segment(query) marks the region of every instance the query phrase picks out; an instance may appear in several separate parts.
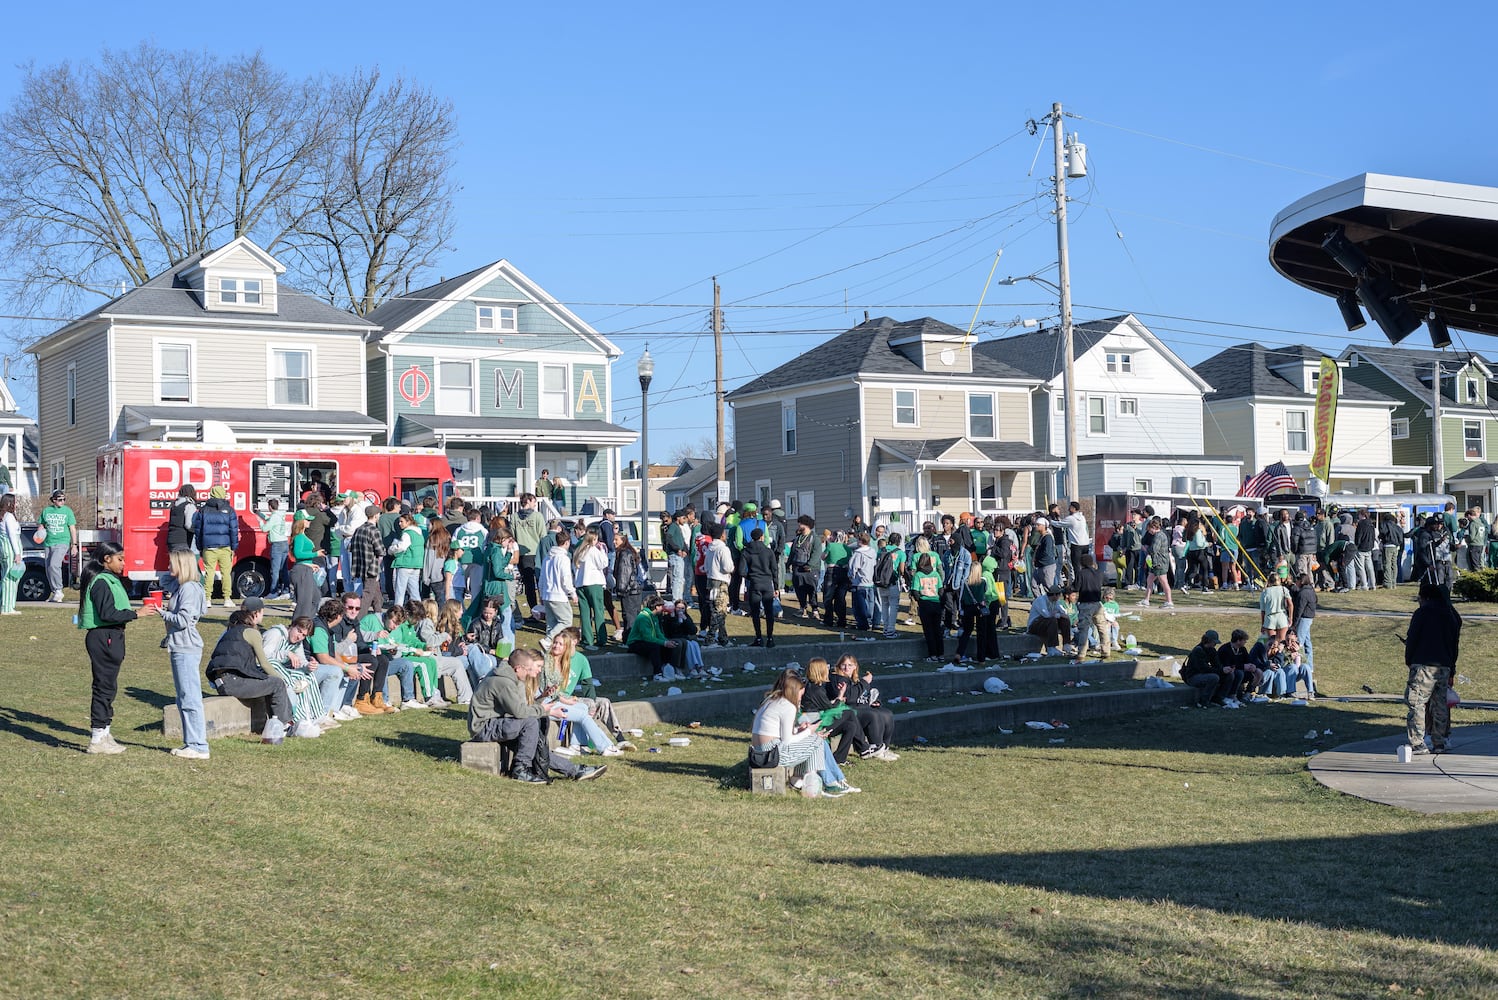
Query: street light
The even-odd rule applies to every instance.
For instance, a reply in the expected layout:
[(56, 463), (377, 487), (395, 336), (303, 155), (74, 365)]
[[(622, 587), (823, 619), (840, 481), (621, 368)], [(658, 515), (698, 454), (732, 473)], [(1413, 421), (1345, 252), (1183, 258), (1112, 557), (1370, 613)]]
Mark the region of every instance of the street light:
[[(1078, 498), (1077, 432), (1074, 384), (1074, 328), (1071, 320), (1070, 297), (1066, 276), (1066, 267), (1062, 263), (1062, 283), (1054, 282), (1037, 274), (1007, 277), (997, 282), (1001, 285), (1012, 286), (1022, 281), (1029, 281), (1050, 289), (1060, 296), (1064, 359), (1063, 376), (1063, 394), (1065, 398), (1064, 419), (1066, 449), (1066, 493), (1073, 498)], [(1059, 236), (1061, 243), (1061, 262), (1066, 260), (1064, 236)], [(1058, 176), (1060, 172), (1060, 148), (1058, 144)], [(1064, 222), (1060, 231), (1064, 233)]]
[(641, 545), (640, 564), (646, 568), (648, 578), (649, 473), (648, 452), (648, 391), (653, 377), (654, 363), (649, 352), (648, 343), (637, 365), (637, 370), (642, 396), (642, 454), (641, 459), (642, 473), (641, 496)]

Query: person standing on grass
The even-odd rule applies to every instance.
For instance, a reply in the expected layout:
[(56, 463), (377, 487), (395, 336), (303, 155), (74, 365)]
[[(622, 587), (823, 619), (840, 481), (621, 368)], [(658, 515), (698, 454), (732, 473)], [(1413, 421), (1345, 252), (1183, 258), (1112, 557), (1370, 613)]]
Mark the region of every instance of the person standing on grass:
[(941, 662), (944, 652), (944, 639), (941, 626), (942, 604), (942, 574), (937, 568), (936, 559), (930, 551), (919, 555), (912, 579), (911, 590), (925, 641), (928, 662)]
[[(809, 515), (799, 515), (796, 532), (790, 544), (789, 562), (793, 587), (804, 619), (812, 617), (817, 613), (817, 597), (818, 581), (822, 571), (823, 551), (821, 541), (815, 531), (815, 520)], [(893, 629), (892, 623), (886, 628)]]
[[(1446, 587), (1428, 581), (1420, 583), (1419, 606), (1412, 615), (1405, 644), (1405, 661), (1409, 672), (1405, 698), (1407, 706), (1406, 735), (1413, 754), (1442, 753), (1446, 751), (1450, 735), (1450, 709), (1447, 701), (1449, 685), (1458, 661), (1462, 619), (1452, 605)], [(1431, 714), (1430, 749), (1425, 744), (1427, 705)]]
[(720, 646), (730, 645), (725, 622), (730, 605), (729, 591), (732, 579), (733, 565), (732, 553), (723, 538), (725, 530), (721, 523), (706, 525), (707, 536), (711, 538), (704, 557), (704, 568), (707, 581), (707, 603), (710, 609), (707, 615), (707, 626), (704, 632), (704, 641), (712, 641), (715, 637)]
[[(1293, 607), (1288, 589), (1277, 575), (1268, 580), (1260, 596), (1261, 626), (1264, 632), (1282, 642), (1292, 622)], [(1311, 572), (1308, 567), (1299, 576), (1303, 579), (1309, 577)]]
[[(78, 626), (85, 631), (85, 647), (91, 663), (92, 685), (90, 716), (91, 736), (87, 751), (91, 754), (117, 754), (125, 752), (125, 747), (114, 740), (110, 730), (119, 674), (125, 655), (124, 628), (139, 616), (131, 607), (123, 579), (125, 560), (123, 547), (107, 540), (96, 547), (94, 557), (85, 568), (81, 578)], [(153, 606), (143, 606), (139, 615), (152, 615), (158, 613)]]
[(177, 584), (167, 604), (158, 611), (166, 627), (165, 648), (168, 652), (183, 733), (183, 746), (171, 749), (170, 754), (181, 758), (204, 760), (209, 758), (200, 673), (204, 644), (197, 625), (208, 608), (195, 553), (188, 549), (178, 549), (169, 553), (170, 571)]
[(273, 598), (283, 596), (288, 587), (287, 571), (289, 548), (290, 518), (287, 512), (280, 510), (279, 500), (271, 497), (267, 502), (267, 511), (260, 519), (260, 529), (265, 532), (271, 569), (267, 585), (266, 596)]
[(210, 600), (216, 574), (222, 588), (224, 608), (235, 608), (232, 596), (232, 572), (233, 560), (239, 544), (239, 528), (237, 515), (227, 500), (227, 489), (220, 484), (211, 488), (209, 500), (195, 513), (194, 532), (204, 564), (204, 589)]
[(50, 504), (42, 509), (39, 517), (44, 534), (45, 568), (50, 591), (49, 601), (61, 604), (64, 600), (64, 579), (63, 564), (68, 552), (77, 546), (77, 530), (75, 513), (66, 503), (66, 495), (61, 489), (51, 493)]
[[(747, 602), (755, 636), (752, 646), (775, 647), (774, 630), (776, 619), (775, 605), (779, 597), (779, 583), (776, 576), (778, 562), (774, 553), (766, 544), (764, 527), (754, 527), (741, 553), (741, 574), (745, 582)], [(765, 635), (761, 638), (761, 616), (765, 619)]]
[(1314, 621), (1318, 607), (1318, 598), (1312, 578), (1308, 575), (1301, 575), (1292, 596), (1292, 613), (1294, 624), (1294, 631), (1306, 670), (1308, 690), (1312, 690), (1309, 680), (1310, 673), (1314, 668), (1313, 650), (1311, 636), (1311, 626)]
[(19, 582), (24, 573), (23, 552), (23, 542), (19, 523), (15, 515), (15, 493), (6, 493), (0, 500), (0, 614), (9, 615), (19, 614), (15, 607)]
[(1157, 583), (1161, 587), (1164, 599), (1162, 609), (1169, 610), (1174, 608), (1170, 584), (1170, 567), (1172, 556), (1172, 543), (1159, 518), (1151, 517), (1148, 526), (1146, 550), (1146, 563), (1147, 567), (1144, 599), (1139, 602), (1139, 606), (1149, 608), (1150, 598)]
[(608, 622), (605, 616), (603, 595), (608, 582), (607, 575), (609, 559), (600, 536), (589, 530), (573, 553), (574, 580), (581, 620), (581, 640), (584, 650), (593, 651), (607, 644), (609, 630)]

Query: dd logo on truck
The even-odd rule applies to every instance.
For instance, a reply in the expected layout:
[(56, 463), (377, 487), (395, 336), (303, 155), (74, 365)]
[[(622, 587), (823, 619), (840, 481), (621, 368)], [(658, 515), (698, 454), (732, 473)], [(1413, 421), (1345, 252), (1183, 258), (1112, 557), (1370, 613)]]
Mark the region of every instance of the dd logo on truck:
[(213, 483), (213, 465), (209, 460), (189, 459), (180, 460), (152, 458), (148, 463), (148, 484), (150, 507), (153, 511), (170, 509), (172, 502), (176, 499), (181, 486), (188, 483), (199, 491), (200, 497), (210, 489)]

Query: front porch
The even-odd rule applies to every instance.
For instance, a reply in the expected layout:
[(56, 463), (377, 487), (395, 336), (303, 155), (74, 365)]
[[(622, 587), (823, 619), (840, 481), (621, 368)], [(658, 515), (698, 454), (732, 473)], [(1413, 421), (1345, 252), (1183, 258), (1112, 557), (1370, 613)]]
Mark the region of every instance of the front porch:
[(975, 441), (965, 438), (928, 440), (876, 440), (878, 490), (870, 495), (871, 523), (885, 522), (891, 530), (906, 534), (919, 529), (924, 521), (939, 522), (941, 515), (968, 512), (983, 515), (1034, 510), (1037, 502), (1036, 477), (1059, 469), (1061, 462), (1033, 446), (1017, 442)]

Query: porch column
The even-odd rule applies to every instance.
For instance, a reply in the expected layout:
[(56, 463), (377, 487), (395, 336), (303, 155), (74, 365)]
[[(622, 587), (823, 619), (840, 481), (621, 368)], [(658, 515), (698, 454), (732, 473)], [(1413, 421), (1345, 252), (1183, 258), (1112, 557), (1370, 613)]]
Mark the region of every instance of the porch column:
[(965, 509), (976, 512), (980, 502), (980, 476), (978, 470), (974, 469), (969, 469), (969, 502), (965, 505)]
[(526, 447), (527, 449), (526, 472), (527, 482), (517, 483), (516, 493), (517, 497), (529, 491), (530, 480), (534, 479), (536, 474), (535, 461), (535, 448), (534, 443), (528, 443)]

